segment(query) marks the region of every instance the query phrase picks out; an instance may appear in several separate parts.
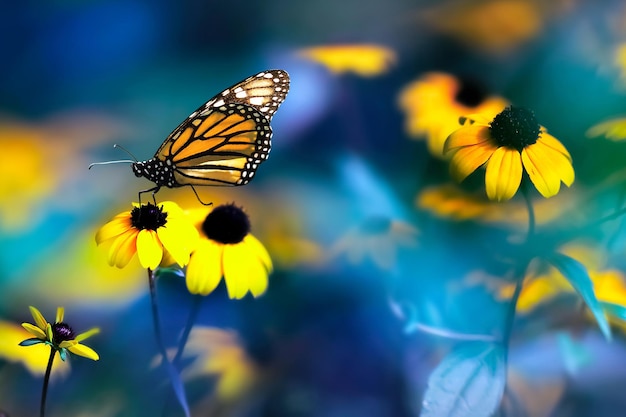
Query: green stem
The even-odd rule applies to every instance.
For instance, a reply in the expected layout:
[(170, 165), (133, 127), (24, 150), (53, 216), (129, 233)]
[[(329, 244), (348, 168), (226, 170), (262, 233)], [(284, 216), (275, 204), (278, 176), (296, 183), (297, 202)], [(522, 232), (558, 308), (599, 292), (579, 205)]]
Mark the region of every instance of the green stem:
[(191, 329), (192, 329), (197, 317), (201, 303), (203, 297), (199, 295), (195, 295), (190, 310), (185, 327), (180, 339), (176, 354), (172, 362), (174, 366), (178, 366), (180, 361), (190, 333)]
[(45, 407), (49, 382), (51, 373), (52, 366), (56, 352), (56, 350), (51, 347), (51, 350), (47, 365), (46, 371), (45, 373), (43, 386), (41, 399), (40, 410), (40, 417), (44, 417), (45, 413)]

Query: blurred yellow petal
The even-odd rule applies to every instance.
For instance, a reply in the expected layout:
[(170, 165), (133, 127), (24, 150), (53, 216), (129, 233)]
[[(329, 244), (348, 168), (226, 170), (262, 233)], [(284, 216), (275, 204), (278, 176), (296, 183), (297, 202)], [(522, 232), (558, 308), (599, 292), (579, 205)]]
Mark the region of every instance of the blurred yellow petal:
[(58, 307), (56, 313), (55, 323), (59, 323), (63, 322), (64, 317), (64, 313), (65, 311), (63, 307)]
[(480, 145), (491, 148), (495, 148), (496, 145), (491, 138), (488, 126), (480, 125), (469, 125), (456, 130), (446, 140), (444, 147), (444, 153), (452, 151), (456, 149), (471, 146)]
[(130, 213), (122, 213), (122, 215), (115, 218), (106, 224), (101, 228), (97, 231), (95, 239), (97, 244), (101, 244), (101, 243), (118, 236), (126, 232), (132, 228), (130, 217)]
[(78, 343), (67, 347), (68, 350), (72, 353), (95, 361), (99, 360), (99, 356), (94, 350), (87, 346)]
[(139, 260), (143, 268), (156, 269), (161, 261), (163, 254), (163, 247), (157, 236), (157, 232), (148, 229), (144, 229), (139, 232), (136, 239), (136, 249)]
[(44, 317), (38, 309), (32, 306), (29, 306), (30, 311), (35, 323), (41, 330), (45, 330), (47, 323), (46, 319)]
[(194, 226), (189, 222), (171, 220), (166, 227), (161, 227), (157, 229), (158, 238), (162, 243), (167, 252), (171, 255), (178, 265), (182, 267), (188, 264), (190, 258), (190, 254), (197, 244), (199, 235)]
[[(626, 139), (626, 118), (622, 117), (620, 118), (616, 118), (604, 121), (593, 126), (587, 130), (586, 135), (589, 137), (605, 136), (608, 140), (620, 141)], [(626, 65), (623, 67), (626, 68)], [(626, 47), (625, 50), (626, 53)]]
[(261, 262), (265, 267), (268, 272), (272, 272), (273, 268), (272, 261), (268, 252), (261, 242), (254, 236), (250, 234), (247, 234), (243, 241), (248, 247), (250, 252), (255, 254), (261, 261)]
[(47, 338), (46, 332), (38, 327), (33, 325), (29, 323), (22, 323), (22, 327), (26, 330), (32, 335), (39, 339), (44, 340), (48, 339)]
[(216, 243), (210, 240), (204, 239), (199, 243), (197, 248), (191, 256), (186, 272), (186, 284), (188, 289), (191, 294), (199, 294), (205, 296), (212, 292), (218, 285), (223, 275), (222, 259), (223, 255), (223, 246)]
[(566, 156), (550, 147), (546, 146), (541, 142), (537, 141), (538, 142), (523, 149), (522, 154), (522, 159), (525, 169), (533, 183), (541, 195), (547, 198), (554, 196), (559, 192), (562, 180), (568, 187), (574, 182), (574, 171), (571, 162)]
[(477, 169), (486, 163), (493, 154), (496, 148), (489, 142), (483, 144), (472, 146), (466, 146), (457, 150), (454, 154), (450, 161), (450, 169), (452, 177), (459, 183), (463, 180)]
[(504, 147), (499, 147), (492, 155), (487, 164), (485, 176), (485, 181), (486, 191), (488, 198), (497, 201), (505, 201), (511, 199), (517, 191), (520, 185), (522, 177), (522, 168), (521, 155), (517, 150)]
[(353, 73), (365, 77), (370, 77), (382, 74), (388, 71), (389, 67), (396, 62), (397, 59), (394, 51), (386, 47), (372, 44), (363, 44), (361, 45), (340, 45), (311, 47), (302, 49), (298, 51), (298, 55), (303, 58), (316, 62), (325, 66), (332, 72), (337, 74), (348, 73)]
[(137, 229), (130, 229), (116, 238), (112, 243), (109, 249), (108, 256), (108, 261), (109, 265), (118, 267), (119, 268), (124, 268), (130, 261), (137, 251), (136, 239), (137, 239)]
[(240, 299), (245, 296), (249, 289), (249, 258), (244, 246), (240, 245), (225, 245), (224, 250), (223, 259), (224, 277), (230, 299)]

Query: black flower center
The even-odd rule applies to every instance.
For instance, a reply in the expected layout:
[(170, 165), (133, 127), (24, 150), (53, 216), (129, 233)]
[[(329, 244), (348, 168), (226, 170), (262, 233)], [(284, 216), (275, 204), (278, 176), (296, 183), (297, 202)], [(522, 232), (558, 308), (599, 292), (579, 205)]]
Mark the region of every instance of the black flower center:
[(520, 151), (527, 146), (534, 144), (540, 136), (541, 130), (533, 112), (527, 108), (510, 106), (497, 115), (490, 124), (490, 132), (493, 139), (501, 146), (505, 146)]
[(75, 337), (75, 333), (69, 325), (64, 322), (58, 322), (60, 323), (55, 323), (51, 325), (53, 337), (53, 341), (56, 345), (64, 341), (73, 340)]
[(162, 207), (158, 207), (151, 203), (138, 207), (134, 207), (131, 213), (131, 222), (132, 226), (140, 230), (147, 229), (152, 230), (156, 230), (160, 227), (164, 226), (167, 222), (167, 212), (163, 212)]
[(459, 78), (460, 86), (455, 96), (455, 101), (465, 106), (470, 107), (475, 107), (481, 104), (485, 100), (486, 96), (486, 90), (477, 82), (468, 78)]
[(248, 216), (244, 213), (242, 209), (232, 204), (218, 206), (208, 214), (202, 226), (202, 230), (208, 238), (224, 244), (233, 244), (241, 242), (250, 231), (250, 224)]

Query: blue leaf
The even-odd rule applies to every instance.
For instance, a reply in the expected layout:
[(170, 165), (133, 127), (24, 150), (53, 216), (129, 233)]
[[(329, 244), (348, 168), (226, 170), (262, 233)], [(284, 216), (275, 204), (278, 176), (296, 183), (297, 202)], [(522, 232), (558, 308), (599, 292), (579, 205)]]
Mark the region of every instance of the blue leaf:
[(546, 259), (555, 267), (556, 267), (583, 299), (590, 310), (596, 319), (600, 329), (607, 340), (612, 340), (611, 330), (603, 309), (600, 303), (597, 299), (594, 292), (593, 283), (589, 276), (586, 267), (578, 261), (568, 256), (559, 253), (555, 253)]
[(623, 321), (626, 321), (626, 307), (621, 305), (607, 302), (599, 302), (607, 315), (615, 317)]
[(20, 346), (30, 346), (41, 343), (43, 343), (45, 342), (40, 339), (36, 338), (29, 338), (31, 339), (27, 339), (19, 343)]
[(459, 348), (447, 355), (429, 377), (428, 387), (424, 396), (420, 417), (490, 417), (499, 405), (503, 394), (505, 383), (505, 365), (504, 351), (501, 346), (492, 343), (478, 342), (465, 343)]

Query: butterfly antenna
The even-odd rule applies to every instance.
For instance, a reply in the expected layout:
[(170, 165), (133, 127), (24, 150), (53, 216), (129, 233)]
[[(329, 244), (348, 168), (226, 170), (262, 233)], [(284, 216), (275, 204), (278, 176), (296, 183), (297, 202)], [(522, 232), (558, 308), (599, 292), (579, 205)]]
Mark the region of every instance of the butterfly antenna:
[(114, 143), (113, 147), (122, 149), (125, 152), (133, 159), (131, 160), (119, 160), (100, 162), (91, 163), (88, 168), (89, 169), (96, 165), (105, 165), (121, 163), (134, 163), (138, 162), (137, 158), (129, 151), (125, 148), (120, 145)]
[(207, 203), (203, 201), (202, 200), (197, 192), (197, 191), (193, 185), (189, 184), (189, 185), (192, 189), (196, 197), (201, 204), (205, 206), (210, 206), (214, 204), (211, 202)]

